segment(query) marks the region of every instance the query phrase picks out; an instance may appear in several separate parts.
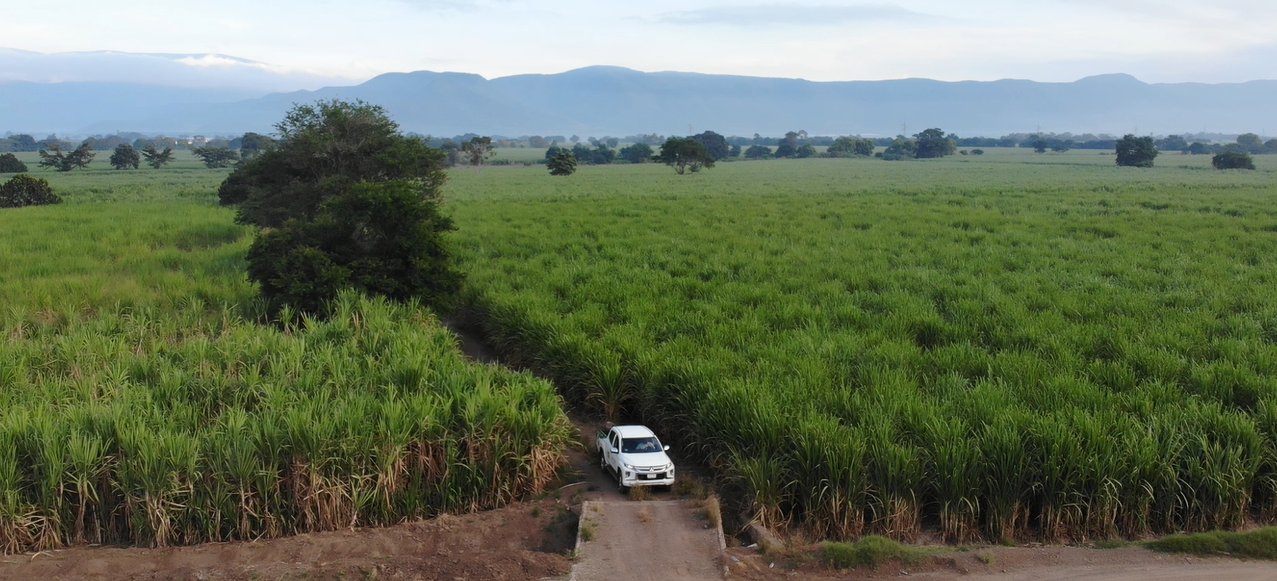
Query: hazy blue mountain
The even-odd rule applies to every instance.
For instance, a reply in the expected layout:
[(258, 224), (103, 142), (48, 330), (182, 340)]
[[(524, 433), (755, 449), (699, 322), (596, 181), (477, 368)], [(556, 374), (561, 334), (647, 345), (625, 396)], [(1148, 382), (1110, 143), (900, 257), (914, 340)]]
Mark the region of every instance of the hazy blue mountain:
[(802, 128), (813, 134), (893, 135), (937, 126), (962, 135), (996, 136), (1019, 131), (1142, 133), (1277, 131), (1277, 80), (1233, 84), (1148, 84), (1126, 75), (1104, 75), (1067, 83), (1043, 83), (1020, 80), (985, 82), (944, 82), (921, 79), (878, 81), (827, 82), (672, 72), (646, 73), (615, 67), (592, 67), (549, 75), (519, 75), (488, 80), (471, 74), (427, 72), (385, 74), (358, 85), (239, 98), (232, 89), (175, 90), (132, 84), (102, 86), (77, 83), (26, 85), (0, 82), (0, 129), (80, 134), (119, 130), (213, 134), (269, 131), (293, 103), (335, 98), (359, 99), (384, 106), (406, 131), (447, 136), (469, 132), (514, 136), (535, 134), (626, 135), (641, 133), (683, 134), (708, 130), (740, 135), (775, 135)]
[(306, 73), (286, 70), (264, 63), (221, 54), (134, 53), (109, 51), (54, 53), (40, 53), (0, 47), (0, 82), (63, 83), (93, 83), (159, 85), (167, 87), (246, 91), (258, 96), (271, 92), (318, 88), (335, 84), (342, 81)]

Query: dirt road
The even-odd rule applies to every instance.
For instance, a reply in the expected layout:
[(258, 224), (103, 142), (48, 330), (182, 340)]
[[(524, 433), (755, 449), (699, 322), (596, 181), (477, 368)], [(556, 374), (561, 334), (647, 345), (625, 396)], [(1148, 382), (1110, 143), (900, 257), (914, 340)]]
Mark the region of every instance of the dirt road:
[(726, 560), (730, 578), (751, 580), (802, 579), (806, 581), (828, 581), (848, 579), (902, 579), (1008, 581), (1054, 581), (1075, 580), (1102, 581), (1277, 580), (1277, 563), (1262, 561), (1244, 561), (1225, 557), (1207, 558), (1156, 553), (1135, 545), (1114, 549), (1105, 549), (1053, 545), (1036, 547), (977, 546), (962, 550), (949, 546), (929, 547), (936, 555), (913, 564), (887, 563), (875, 569), (833, 570), (820, 566), (813, 551), (784, 558), (770, 558), (755, 551), (737, 547), (728, 550)]
[(577, 563), (573, 566), (572, 579), (579, 581), (614, 580), (653, 581), (722, 579), (720, 533), (702, 517), (693, 501), (666, 500), (660, 501), (584, 502), (580, 524), (582, 541), (578, 547)]

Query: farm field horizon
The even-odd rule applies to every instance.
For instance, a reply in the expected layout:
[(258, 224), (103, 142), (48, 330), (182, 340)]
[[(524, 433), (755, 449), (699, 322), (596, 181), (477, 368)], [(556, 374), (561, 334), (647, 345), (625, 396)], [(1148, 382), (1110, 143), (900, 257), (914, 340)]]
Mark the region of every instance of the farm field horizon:
[[(1207, 156), (1162, 155), (1152, 170), (1117, 168), (1107, 152), (989, 150), (989, 154), (932, 161), (790, 160), (727, 163), (684, 177), (660, 165), (583, 166), (571, 178), (550, 178), (542, 167), (454, 168), (443, 192), (458, 229), (449, 236), (467, 281), (459, 313), (505, 355), (552, 379), (564, 398), (625, 419), (643, 420), (722, 476), (722, 490), (764, 523), (837, 539), (876, 532), (907, 540), (932, 527), (952, 541), (1027, 539), (1061, 541), (1240, 526), (1277, 517), (1277, 296), (1268, 291), (1277, 280), (1277, 164), (1259, 155), (1257, 172), (1215, 172)], [(271, 527), (304, 515), (316, 529), (347, 519), (377, 524), (410, 515), (493, 506), (541, 489), (545, 462), (556, 463), (567, 441), (561, 406), (544, 381), (464, 364), (435, 318), (419, 306), (391, 306), (349, 298), (342, 317), (283, 330), (255, 323), (263, 314), (242, 269), (251, 230), (233, 223), (233, 210), (216, 207), (216, 188), (226, 172), (196, 168), (115, 172), (98, 159), (92, 170), (67, 174), (38, 171), (66, 201), (60, 206), (0, 211), (0, 225), (11, 241), (0, 253), (4, 340), (0, 342), (0, 433), (17, 453), (0, 461), (0, 527), (14, 532), (0, 551), (27, 550), (93, 535), (83, 518), (101, 517), (100, 540), (191, 542), (306, 530)], [(515, 464), (478, 463), (502, 484), (465, 498), (466, 484), (417, 464), (411, 477), (433, 482), (430, 492), (414, 497), (382, 470), (427, 453), (412, 446), (438, 439), (454, 453), (469, 436), (493, 448), (509, 437)], [(278, 468), (278, 481), (222, 480), (216, 442), (245, 441), (243, 463)], [(260, 506), (252, 502), (272, 486), (305, 486), (349, 503)], [(155, 473), (141, 463), (136, 420), (170, 433)], [(259, 413), (294, 431), (273, 441), (252, 432)], [(153, 502), (164, 518), (112, 516), (117, 506)], [(339, 425), (316, 421), (326, 401), (350, 410)], [(61, 482), (47, 462), (56, 456), (86, 476)], [(406, 409), (431, 409), (437, 423), (402, 418)], [(301, 401), (311, 415), (288, 416), (284, 401)], [(97, 454), (63, 448), (82, 439)], [(381, 429), (392, 416), (408, 423), (395, 430)]]

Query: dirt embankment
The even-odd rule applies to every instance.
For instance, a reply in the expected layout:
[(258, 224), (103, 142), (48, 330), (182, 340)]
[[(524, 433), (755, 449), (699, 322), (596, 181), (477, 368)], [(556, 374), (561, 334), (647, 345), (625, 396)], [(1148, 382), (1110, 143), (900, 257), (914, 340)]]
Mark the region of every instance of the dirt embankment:
[(402, 579), (477, 580), (500, 579), (519, 580), (562, 577), (568, 573), (572, 564), (568, 555), (574, 543), (577, 517), (569, 506), (552, 498), (487, 512), (407, 523), (393, 527), (319, 533), (258, 542), (224, 543), (161, 549), (83, 547), (33, 554), (0, 557), (0, 579), (80, 580), (85, 579), (200, 579), (204, 580), (309, 579)]

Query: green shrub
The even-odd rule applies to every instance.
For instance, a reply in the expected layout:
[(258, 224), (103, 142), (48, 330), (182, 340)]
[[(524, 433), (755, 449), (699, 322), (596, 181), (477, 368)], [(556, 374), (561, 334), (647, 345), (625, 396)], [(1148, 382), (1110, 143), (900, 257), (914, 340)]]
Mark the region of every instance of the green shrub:
[(1256, 169), (1252, 158), (1248, 153), (1236, 151), (1228, 151), (1215, 155), (1212, 159), (1212, 166), (1217, 169), (1223, 170), (1228, 169), (1245, 169), (1252, 170)]
[(62, 200), (52, 190), (47, 181), (40, 178), (35, 178), (21, 173), (0, 186), (0, 208), (11, 208), (38, 205), (59, 204)]

